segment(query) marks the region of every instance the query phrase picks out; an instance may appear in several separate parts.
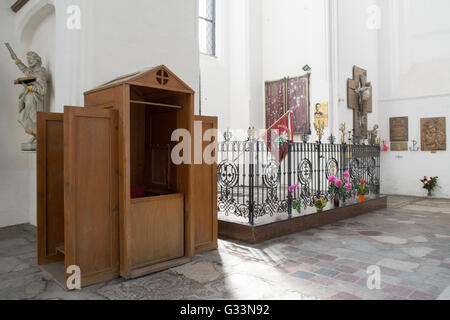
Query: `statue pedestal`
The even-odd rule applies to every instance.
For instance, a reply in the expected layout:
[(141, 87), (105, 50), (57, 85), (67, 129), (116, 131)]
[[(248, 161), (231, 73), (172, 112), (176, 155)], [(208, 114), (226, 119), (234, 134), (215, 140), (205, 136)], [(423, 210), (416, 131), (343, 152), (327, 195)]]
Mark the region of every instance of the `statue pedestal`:
[(36, 142), (32, 143), (22, 143), (21, 146), (21, 150), (25, 152), (35, 152), (37, 147), (37, 146)]
[(36, 155), (36, 151), (21, 151), (22, 155), (27, 158), (28, 168), (29, 168), (28, 173), (28, 222), (36, 227), (37, 224), (37, 192), (36, 169), (37, 164)]

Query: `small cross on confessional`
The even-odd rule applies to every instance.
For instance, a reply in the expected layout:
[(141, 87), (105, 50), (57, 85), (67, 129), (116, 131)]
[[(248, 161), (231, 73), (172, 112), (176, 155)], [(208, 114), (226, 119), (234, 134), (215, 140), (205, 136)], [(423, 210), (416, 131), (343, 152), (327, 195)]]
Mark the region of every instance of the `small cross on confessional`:
[(157, 76), (156, 76), (158, 83), (162, 85), (166, 85), (167, 84), (169, 80), (169, 76), (168, 72), (162, 69), (157, 72)]

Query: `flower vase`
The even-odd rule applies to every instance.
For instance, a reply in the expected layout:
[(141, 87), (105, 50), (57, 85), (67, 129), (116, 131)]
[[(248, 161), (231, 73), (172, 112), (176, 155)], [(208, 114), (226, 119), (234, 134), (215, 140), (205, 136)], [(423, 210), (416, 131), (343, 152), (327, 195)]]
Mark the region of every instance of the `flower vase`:
[(365, 195), (359, 195), (359, 202), (364, 202), (365, 200)]
[(336, 208), (340, 207), (340, 198), (339, 194), (335, 194), (334, 197), (334, 207)]
[(428, 190), (428, 194), (427, 195), (428, 197), (432, 197), (432, 191), (430, 190)]

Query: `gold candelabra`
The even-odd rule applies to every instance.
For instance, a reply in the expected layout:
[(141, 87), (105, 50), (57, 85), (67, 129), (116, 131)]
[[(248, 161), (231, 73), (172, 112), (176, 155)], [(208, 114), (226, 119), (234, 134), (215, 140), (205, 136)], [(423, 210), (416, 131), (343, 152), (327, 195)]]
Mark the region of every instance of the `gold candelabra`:
[(321, 141), (324, 134), (324, 129), (325, 127), (323, 122), (321, 121), (317, 121), (319, 122), (315, 122), (314, 125), (319, 141)]
[(344, 123), (342, 123), (339, 128), (339, 130), (341, 133), (341, 143), (342, 145), (345, 141), (346, 128), (346, 124)]

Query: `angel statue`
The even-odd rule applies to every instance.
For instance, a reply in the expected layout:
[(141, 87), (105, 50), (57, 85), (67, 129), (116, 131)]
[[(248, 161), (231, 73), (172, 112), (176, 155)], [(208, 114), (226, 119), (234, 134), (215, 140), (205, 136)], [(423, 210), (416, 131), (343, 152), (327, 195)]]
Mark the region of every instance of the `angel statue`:
[(14, 84), (23, 86), (23, 90), (19, 97), (19, 106), (18, 104), (19, 117), (18, 121), (22, 126), (27, 134), (32, 136), (29, 142), (22, 144), (22, 150), (27, 151), (36, 151), (36, 130), (37, 112), (44, 112), (44, 101), (47, 90), (47, 74), (46, 70), (42, 65), (42, 59), (36, 52), (27, 52), (27, 60), (28, 66), (23, 63), (17, 56), (9, 44), (5, 44), (9, 51), (12, 59), (14, 60), (19, 69), (26, 77), (17, 79)]
[(378, 131), (379, 127), (376, 123), (373, 128), (373, 129), (368, 131), (369, 141), (370, 145), (375, 145), (378, 135)]

